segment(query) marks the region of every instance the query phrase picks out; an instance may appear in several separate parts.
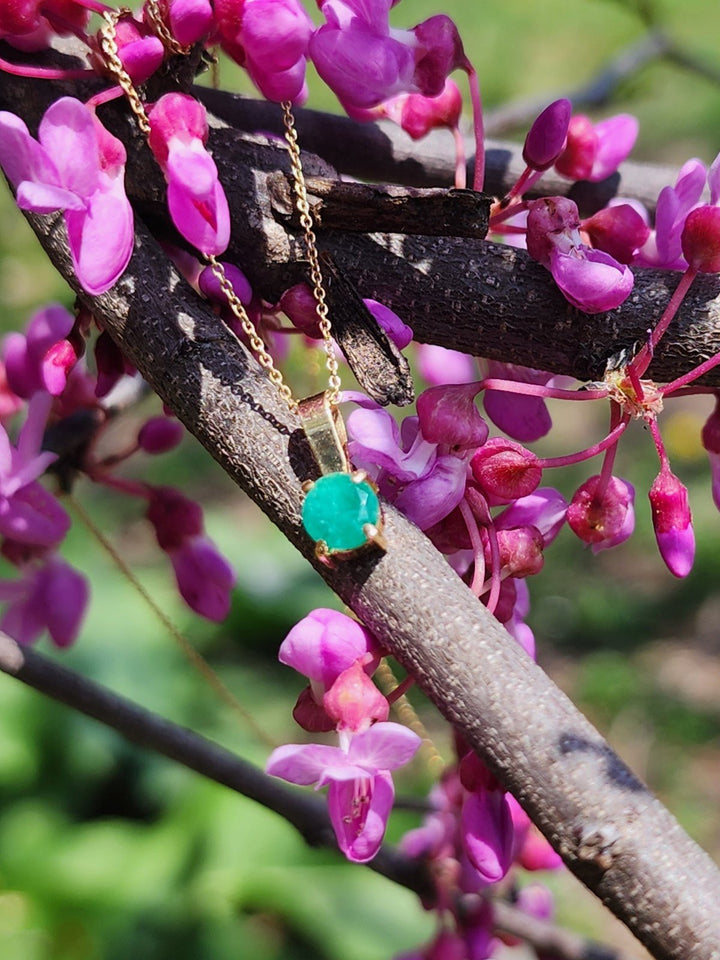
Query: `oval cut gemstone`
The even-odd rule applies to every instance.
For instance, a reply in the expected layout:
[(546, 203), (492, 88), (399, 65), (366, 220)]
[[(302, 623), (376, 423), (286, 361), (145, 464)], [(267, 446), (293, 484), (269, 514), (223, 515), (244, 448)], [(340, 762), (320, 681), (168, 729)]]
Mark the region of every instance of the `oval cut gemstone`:
[(338, 472), (321, 476), (307, 493), (302, 508), (302, 522), (307, 533), (314, 541), (324, 541), (329, 552), (354, 550), (364, 545), (368, 539), (363, 529), (366, 524), (377, 526), (380, 515), (380, 507), (376, 493), (367, 481), (355, 482), (349, 473)]

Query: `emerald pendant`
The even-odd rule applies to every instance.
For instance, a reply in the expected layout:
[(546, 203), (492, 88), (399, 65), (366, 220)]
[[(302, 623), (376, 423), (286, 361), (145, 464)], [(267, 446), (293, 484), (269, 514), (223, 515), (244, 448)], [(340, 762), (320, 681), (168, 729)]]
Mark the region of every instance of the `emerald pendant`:
[(376, 492), (368, 481), (344, 472), (333, 472), (320, 477), (308, 490), (302, 508), (302, 522), (307, 533), (318, 545), (318, 554), (328, 554), (351, 551), (363, 546), (376, 536), (380, 522), (380, 506)]

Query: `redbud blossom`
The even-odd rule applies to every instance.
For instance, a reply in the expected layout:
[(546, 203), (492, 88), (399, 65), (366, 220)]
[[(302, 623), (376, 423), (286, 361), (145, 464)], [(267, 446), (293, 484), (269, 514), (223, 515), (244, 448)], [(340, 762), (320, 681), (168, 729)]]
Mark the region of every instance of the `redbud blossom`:
[(555, 101), (542, 111), (532, 124), (525, 141), (523, 151), (523, 158), (528, 167), (538, 171), (544, 171), (551, 166), (563, 150), (566, 141), (572, 106), (570, 101), (564, 98)]
[(168, 93), (159, 99), (149, 113), (150, 130), (149, 145), (165, 176), (168, 186), (167, 198), (169, 210), (174, 224), (183, 237), (206, 255), (221, 255), (227, 247), (230, 235), (230, 219), (227, 199), (218, 178), (218, 171), (212, 158), (205, 148), (208, 132), (205, 108), (190, 96), (178, 93)]
[(159, 454), (167, 452), (175, 448), (182, 441), (184, 434), (184, 427), (178, 420), (161, 416), (151, 418), (144, 423), (138, 434), (138, 446), (145, 452), (151, 454)]
[(548, 268), (561, 292), (570, 303), (586, 313), (604, 312), (618, 307), (629, 295), (633, 287), (634, 277), (628, 266), (619, 263), (608, 254), (588, 247), (582, 243), (579, 232), (580, 223), (576, 205), (569, 198), (556, 197), (530, 201), (527, 225), (527, 248), (531, 256)]
[(568, 508), (567, 517), (569, 526), (580, 539), (592, 546), (594, 552), (609, 548), (625, 541), (631, 536), (634, 529), (634, 511), (633, 507), (635, 492), (631, 484), (617, 477), (611, 476), (604, 484), (598, 474), (591, 477), (581, 485), (575, 493)]
[(171, 33), (180, 44), (185, 46), (193, 44), (207, 36), (213, 24), (213, 8), (208, 0), (170, 0), (168, 17)]
[(319, 317), (317, 311), (317, 304), (310, 288), (304, 282), (287, 289), (283, 293), (277, 306), (288, 318), (294, 326), (308, 337), (315, 339), (321, 339), (322, 335), (319, 326)]
[(0, 621), (0, 628), (22, 645), (32, 644), (46, 629), (56, 646), (63, 648), (71, 645), (77, 637), (87, 605), (89, 589), (86, 578), (56, 555), (52, 555), (39, 569), (29, 567), (23, 571), (22, 579), (14, 581), (0, 581), (0, 600), (10, 601)]
[(345, 730), (357, 733), (369, 728), (374, 721), (386, 721), (389, 714), (389, 705), (387, 700), (368, 676), (360, 662), (356, 661), (353, 665), (338, 676), (323, 698), (323, 705), (327, 713), (334, 721), (338, 731)]
[[(535, 526), (525, 526), (510, 529), (496, 530), (496, 534), (500, 558), (500, 566), (507, 575), (516, 578), (522, 578), (538, 574), (542, 569), (544, 562), (543, 550), (544, 546), (544, 540), (540, 531)], [(491, 563), (491, 555), (486, 551), (487, 563)]]
[(280, 646), (278, 657), (280, 662), (291, 667), (320, 687), (323, 692), (331, 686), (340, 675), (358, 661), (363, 661), (370, 673), (376, 667), (380, 656), (380, 649), (374, 637), (362, 624), (340, 612), (329, 608), (317, 608), (297, 623), (290, 631)]
[(665, 464), (653, 483), (649, 492), (653, 524), (660, 554), (673, 575), (679, 578), (687, 576), (692, 568), (695, 550), (695, 542), (687, 489)]
[(708, 453), (711, 468), (712, 482), (712, 494), (715, 505), (720, 511), (720, 396), (716, 396), (715, 408), (704, 425), (701, 434), (703, 446)]
[(602, 181), (616, 171), (621, 162), (625, 160), (631, 151), (637, 138), (638, 124), (636, 118), (628, 114), (620, 114), (594, 125), (585, 115), (577, 115), (572, 117), (569, 124), (566, 148), (555, 163), (556, 171), (573, 180), (588, 180), (595, 182)]
[(462, 98), (459, 88), (452, 80), (447, 79), (443, 90), (438, 96), (430, 97), (418, 93), (402, 94), (387, 101), (381, 108), (384, 115), (398, 124), (414, 140), (424, 137), (433, 129), (443, 127), (454, 129), (459, 123), (462, 110)]
[(426, 390), (418, 397), (416, 407), (421, 430), (424, 438), (431, 443), (441, 443), (456, 449), (469, 449), (478, 447), (486, 441), (488, 434), (487, 424), (480, 414), (474, 401), (479, 389), (478, 383), (463, 384), (432, 387)]
[(126, 156), (124, 146), (101, 125), (90, 108), (76, 99), (64, 96), (50, 105), (40, 123), (37, 141), (31, 137), (25, 123), (12, 113), (0, 112), (0, 164), (17, 192), (16, 198), (19, 208), (43, 214), (62, 210), (68, 233), (68, 242), (76, 276), (85, 290), (93, 296), (105, 292), (115, 283), (127, 266), (133, 247), (133, 213), (124, 191), (124, 168)]
[(713, 273), (720, 272), (720, 207), (704, 205), (690, 212), (685, 221), (681, 236), (681, 244), (683, 254), (688, 263), (689, 267), (703, 273)]
[(485, 493), (491, 496), (495, 502), (509, 502), (530, 494), (538, 487), (542, 477), (542, 470), (536, 455), (513, 440), (502, 438), (492, 438), (476, 451), (471, 461), (471, 467), (474, 478)]
[(606, 207), (582, 222), (582, 231), (588, 235), (593, 247), (604, 251), (621, 263), (626, 264), (631, 263), (639, 250), (647, 241), (651, 232), (649, 227), (640, 213), (628, 203), (615, 203)]
[(78, 359), (67, 338), (74, 327), (75, 317), (59, 304), (51, 304), (33, 315), (28, 325), (26, 333), (10, 332), (2, 343), (8, 384), (17, 395), (27, 399), (38, 390), (44, 390), (54, 396), (61, 394), (67, 381), (67, 374)]
[[(151, 27), (136, 19), (134, 15), (128, 12), (121, 15), (118, 19), (115, 34), (119, 57), (123, 66), (135, 84), (143, 84), (152, 76), (161, 65), (165, 56), (165, 48)], [(92, 47), (91, 62), (98, 73), (114, 78), (108, 66), (101, 49), (100, 34), (95, 38), (91, 38)]]

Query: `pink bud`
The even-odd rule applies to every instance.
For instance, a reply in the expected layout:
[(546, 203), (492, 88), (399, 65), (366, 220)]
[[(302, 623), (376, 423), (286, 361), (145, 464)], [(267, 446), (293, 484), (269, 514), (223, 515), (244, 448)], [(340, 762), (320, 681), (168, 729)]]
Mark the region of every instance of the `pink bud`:
[(531, 494), (538, 486), (542, 477), (542, 470), (536, 455), (515, 441), (498, 437), (490, 440), (475, 453), (471, 461), (472, 474), (482, 490), (500, 502), (509, 502)]
[(188, 94), (168, 93), (161, 97), (154, 105), (149, 114), (150, 125), (149, 144), (152, 151), (159, 164), (165, 169), (169, 156), (170, 141), (175, 139), (183, 143), (189, 143), (194, 140), (199, 140), (203, 145), (207, 141), (208, 133), (207, 115), (204, 106)]
[(397, 122), (411, 138), (417, 140), (427, 135), (432, 129), (442, 127), (454, 128), (458, 125), (462, 110), (462, 98), (459, 88), (452, 80), (447, 79), (442, 93), (435, 97), (427, 97), (420, 94), (410, 94), (397, 97), (385, 104), (385, 114)]
[(418, 397), (416, 407), (422, 434), (425, 439), (433, 443), (442, 444), (461, 449), (469, 449), (480, 446), (486, 441), (488, 434), (487, 424), (480, 414), (474, 401), (478, 391), (478, 383), (431, 387)]
[(379, 649), (373, 635), (358, 622), (338, 611), (327, 608), (317, 608), (296, 624), (290, 631), (280, 647), (278, 654), (279, 660), (326, 689), (330, 687), (340, 674), (359, 661), (369, 670), (378, 663)]
[(367, 675), (358, 661), (341, 673), (323, 697), (323, 706), (330, 717), (335, 721), (338, 730), (348, 730), (354, 733), (358, 733), (368, 728), (373, 721), (386, 721), (389, 714), (389, 703)]
[(507, 572), (509, 576), (516, 578), (522, 578), (540, 573), (544, 563), (543, 549), (544, 541), (541, 533), (536, 527), (526, 526), (504, 530), (498, 530), (496, 534), (500, 553), (500, 563), (503, 570)]
[(560, 174), (573, 180), (585, 180), (590, 176), (598, 147), (598, 137), (593, 123), (587, 116), (577, 115), (570, 118), (567, 134), (567, 142), (564, 150), (555, 163), (555, 168)]
[(658, 546), (661, 556), (672, 574), (679, 578), (687, 576), (692, 568), (695, 550), (695, 542), (687, 489), (665, 464), (656, 478), (649, 492), (653, 523)]
[(623, 542), (630, 537), (634, 529), (634, 489), (632, 485), (612, 475), (600, 491), (601, 476), (595, 475), (583, 483), (574, 494), (567, 513), (567, 520), (572, 530), (581, 540), (593, 546), (593, 553), (611, 547)]
[(161, 454), (173, 449), (180, 443), (184, 435), (184, 426), (177, 420), (159, 416), (150, 419), (142, 426), (138, 434), (138, 445), (145, 452), (151, 454)]
[(277, 306), (283, 311), (294, 326), (308, 337), (321, 340), (322, 336), (319, 326), (319, 318), (317, 312), (317, 304), (309, 287), (304, 283), (300, 283), (286, 290), (281, 297)]
[(712, 494), (715, 505), (720, 511), (720, 395), (717, 395), (715, 408), (704, 425), (701, 434), (703, 446), (708, 453), (711, 468), (712, 482)]
[(604, 251), (623, 264), (631, 263), (636, 253), (645, 243), (650, 235), (651, 230), (641, 215), (630, 204), (622, 203), (604, 208), (582, 223), (582, 230), (588, 234), (593, 247)]
[(572, 106), (570, 101), (563, 98), (555, 101), (542, 111), (533, 123), (527, 135), (523, 150), (523, 158), (528, 167), (540, 171), (548, 169), (555, 161), (563, 150), (566, 141)]
[(169, 11), (170, 28), (173, 35), (181, 45), (190, 45), (196, 43), (209, 33), (213, 22), (213, 11), (209, 0), (171, 0)]
[(690, 267), (704, 273), (711, 273), (720, 272), (720, 208), (713, 206), (704, 205), (690, 212), (685, 221), (681, 236), (682, 251)]
[[(238, 298), (246, 306), (252, 302), (253, 292), (249, 282), (243, 272), (232, 263), (222, 262), (225, 274)], [(199, 289), (210, 301), (223, 306), (227, 305), (227, 298), (217, 278), (209, 266), (201, 271), (198, 280)]]
[(203, 530), (202, 510), (199, 504), (185, 496), (172, 487), (156, 487), (151, 490), (150, 501), (146, 516), (155, 529), (159, 545), (165, 552), (179, 548), (185, 540), (202, 534)]
[(372, 299), (363, 299), (365, 305), (375, 318), (379, 325), (399, 349), (403, 349), (413, 340), (413, 330), (402, 321), (400, 317), (382, 303)]

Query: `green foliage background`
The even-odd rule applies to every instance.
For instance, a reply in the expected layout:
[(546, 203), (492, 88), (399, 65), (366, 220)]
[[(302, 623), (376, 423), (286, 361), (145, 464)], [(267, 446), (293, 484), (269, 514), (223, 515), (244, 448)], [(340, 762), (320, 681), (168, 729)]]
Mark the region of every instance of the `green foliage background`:
[[(198, 960), (383, 960), (427, 938), (431, 926), (412, 896), (364, 869), (347, 866), (331, 853), (307, 850), (287, 825), (239, 796), (123, 742), (112, 733), (0, 675), (0, 955), (6, 960)], [(664, 428), (676, 470), (689, 486), (699, 537), (695, 572), (682, 584), (669, 577), (656, 554), (644, 497), (656, 469), (651, 445), (639, 426), (623, 445), (618, 471), (638, 487), (638, 532), (630, 544), (595, 558), (566, 532), (548, 553), (546, 570), (531, 587), (541, 661), (712, 854), (720, 853), (720, 708), (718, 704), (719, 526), (698, 434), (708, 403), (685, 402), (665, 417)], [(188, 438), (179, 451), (149, 466), (153, 480), (176, 483), (205, 504), (208, 530), (235, 563), (240, 577), (229, 622), (218, 628), (202, 623), (183, 608), (135, 505), (80, 484), (74, 494), (131, 565), (141, 583), (217, 669), (251, 721), (220, 703), (94, 538), (76, 522), (66, 555), (92, 577), (93, 604), (76, 648), (60, 656), (43, 644), (43, 651), (176, 722), (195, 728), (262, 766), (272, 744), (298, 737), (289, 716), (300, 681), (276, 663), (276, 649), (288, 628), (315, 606), (338, 604), (276, 532)], [(548, 99), (578, 88), (645, 31), (633, 4), (606, 0), (457, 0), (445, 9), (459, 24), (467, 52), (479, 70), (487, 107), (546, 91)], [(621, 84), (605, 114), (629, 109), (642, 120), (638, 157), (678, 163), (694, 154), (709, 162), (720, 148), (720, 85), (666, 61), (648, 65)], [(53, 298), (71, 305), (70, 294), (44, 260), (27, 225), (4, 194), (0, 238), (0, 291), (3, 329), (22, 326), (33, 309)], [(653, 4), (659, 22), (695, 59), (716, 71), (720, 7), (712, 0)], [(557, 875), (549, 881), (560, 897), (560, 916), (586, 932), (625, 942), (571, 878)], [(582, 446), (603, 429), (602, 415), (572, 413), (555, 405), (557, 429), (544, 445), (548, 456)], [(438, 11), (435, 0), (406, 0), (392, 12), (395, 24), (411, 25)], [(154, 406), (150, 402), (113, 428), (120, 447)], [(428, 776), (419, 763), (400, 783), (401, 793), (427, 789)], [(335, 109), (333, 97), (314, 82), (310, 105)], [(237, 71), (222, 66), (222, 85), (250, 90)], [(425, 722), (445, 750), (445, 734), (433, 711), (426, 709)], [(414, 815), (394, 815), (390, 837), (417, 823)], [(561, 481), (567, 493), (588, 474), (579, 470)]]

